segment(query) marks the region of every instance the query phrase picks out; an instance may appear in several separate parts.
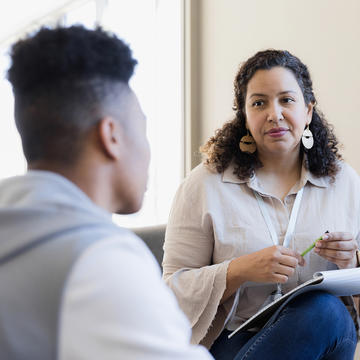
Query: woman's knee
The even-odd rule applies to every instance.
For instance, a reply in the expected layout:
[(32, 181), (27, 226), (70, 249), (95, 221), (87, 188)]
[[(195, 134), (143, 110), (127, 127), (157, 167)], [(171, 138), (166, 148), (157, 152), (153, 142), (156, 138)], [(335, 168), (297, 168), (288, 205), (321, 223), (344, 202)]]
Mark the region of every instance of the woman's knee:
[(289, 307), (292, 308), (301, 309), (304, 314), (308, 313), (312, 316), (321, 315), (330, 318), (334, 317), (335, 319), (338, 317), (343, 316), (342, 314), (347, 311), (345, 306), (339, 298), (333, 295), (323, 291), (313, 291), (302, 294), (289, 303)]
[(350, 338), (356, 338), (355, 327), (352, 319), (348, 311), (343, 303), (339, 298), (324, 291), (314, 291), (306, 293), (299, 296), (289, 303), (289, 308), (296, 309), (296, 311), (299, 315), (299, 321), (305, 325), (308, 324), (308, 329), (314, 329), (315, 332), (324, 329), (332, 329), (333, 332), (341, 333)]

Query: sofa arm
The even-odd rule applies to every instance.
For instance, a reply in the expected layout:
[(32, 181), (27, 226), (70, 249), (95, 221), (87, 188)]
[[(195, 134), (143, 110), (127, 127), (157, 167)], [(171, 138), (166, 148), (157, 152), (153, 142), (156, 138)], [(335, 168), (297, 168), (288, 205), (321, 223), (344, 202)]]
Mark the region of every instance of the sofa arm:
[(143, 240), (152, 252), (158, 262), (160, 266), (162, 265), (163, 255), (164, 254), (163, 247), (165, 236), (166, 224), (153, 226), (137, 228), (130, 229)]

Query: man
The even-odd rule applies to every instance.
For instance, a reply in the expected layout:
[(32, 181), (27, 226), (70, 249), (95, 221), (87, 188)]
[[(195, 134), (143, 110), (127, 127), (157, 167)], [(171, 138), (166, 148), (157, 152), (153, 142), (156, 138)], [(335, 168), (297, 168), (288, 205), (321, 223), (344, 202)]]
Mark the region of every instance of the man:
[(145, 119), (135, 95), (127, 85), (137, 62), (132, 58), (130, 49), (118, 38), (99, 29), (92, 31), (79, 26), (67, 28), (42, 29), (35, 35), (15, 44), (11, 52), (12, 63), (8, 73), (15, 97), (15, 118), (29, 170), (27, 174), (2, 181), (0, 187), (0, 351), (1, 359), (127, 359), (210, 359), (204, 348), (189, 345), (190, 331), (188, 322), (179, 310), (175, 298), (161, 281), (159, 268), (146, 246), (132, 233), (113, 224), (111, 220), (111, 212), (126, 214), (139, 210), (146, 187), (149, 158), (149, 148), (145, 133)]

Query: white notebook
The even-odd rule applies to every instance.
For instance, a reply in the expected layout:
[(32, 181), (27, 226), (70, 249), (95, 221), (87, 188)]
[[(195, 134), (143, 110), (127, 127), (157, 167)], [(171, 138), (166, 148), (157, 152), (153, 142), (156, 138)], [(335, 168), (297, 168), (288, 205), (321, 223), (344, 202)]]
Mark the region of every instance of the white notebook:
[(314, 273), (313, 278), (300, 285), (274, 301), (260, 310), (241, 325), (229, 335), (229, 338), (239, 331), (255, 328), (260, 328), (264, 326), (279, 307), (287, 300), (291, 297), (292, 298), (302, 293), (314, 290), (323, 290), (337, 296), (344, 296), (360, 294), (360, 268), (356, 268), (352, 269), (347, 269), (324, 271)]

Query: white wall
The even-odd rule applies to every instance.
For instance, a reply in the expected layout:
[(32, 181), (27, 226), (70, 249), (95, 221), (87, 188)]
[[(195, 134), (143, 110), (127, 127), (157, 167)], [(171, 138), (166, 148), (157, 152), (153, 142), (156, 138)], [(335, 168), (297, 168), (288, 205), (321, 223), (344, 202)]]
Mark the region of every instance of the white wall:
[(360, 173), (360, 150), (359, 146), (360, 128), (360, 0), (354, 0), (242, 0), (193, 0), (194, 11), (192, 16), (197, 16), (198, 32), (193, 34), (199, 44), (197, 53), (199, 74), (196, 80), (198, 84), (197, 118), (199, 130), (198, 143), (192, 145), (195, 148), (213, 134), (215, 130), (232, 117), (233, 89), (233, 80), (239, 64), (259, 50), (270, 48), (287, 49), (302, 60), (308, 66), (313, 79), (314, 87), (320, 109), (324, 112), (327, 118), (335, 127), (335, 132), (344, 148), (342, 153), (347, 161)]

